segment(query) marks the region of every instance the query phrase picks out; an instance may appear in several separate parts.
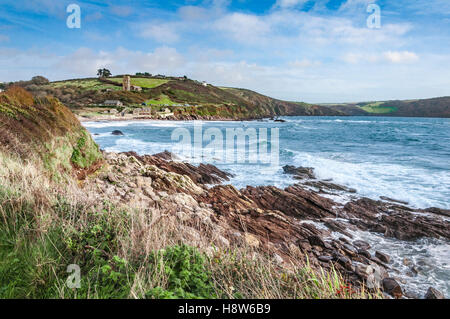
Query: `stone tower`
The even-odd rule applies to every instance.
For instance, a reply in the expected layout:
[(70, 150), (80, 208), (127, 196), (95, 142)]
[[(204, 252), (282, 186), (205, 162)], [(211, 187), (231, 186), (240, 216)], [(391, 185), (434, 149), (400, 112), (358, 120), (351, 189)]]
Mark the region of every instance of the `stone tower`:
[(130, 91), (131, 89), (131, 81), (130, 76), (126, 75), (123, 78), (123, 91)]

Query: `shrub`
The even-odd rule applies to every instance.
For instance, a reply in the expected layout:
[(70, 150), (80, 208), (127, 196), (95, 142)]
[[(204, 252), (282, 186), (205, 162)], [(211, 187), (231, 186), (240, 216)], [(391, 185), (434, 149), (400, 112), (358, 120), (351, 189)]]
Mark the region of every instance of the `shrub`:
[(157, 287), (149, 290), (146, 294), (146, 298), (169, 299), (208, 299), (215, 298), (214, 289), (210, 274), (206, 267), (206, 257), (194, 248), (186, 245), (178, 245), (150, 255), (151, 263), (158, 267), (162, 266), (164, 272), (167, 277), (167, 284), (165, 288)]

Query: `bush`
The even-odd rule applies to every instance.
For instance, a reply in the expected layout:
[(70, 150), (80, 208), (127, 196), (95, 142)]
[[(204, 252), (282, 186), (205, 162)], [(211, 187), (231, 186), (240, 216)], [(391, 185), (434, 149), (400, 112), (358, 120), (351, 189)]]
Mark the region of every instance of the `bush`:
[(210, 274), (206, 267), (206, 257), (198, 252), (195, 248), (184, 245), (178, 245), (155, 253), (150, 256), (151, 263), (157, 267), (162, 266), (164, 273), (167, 277), (167, 285), (165, 289), (161, 287), (157, 287), (150, 290), (146, 293), (146, 298), (167, 299), (211, 299), (216, 297)]

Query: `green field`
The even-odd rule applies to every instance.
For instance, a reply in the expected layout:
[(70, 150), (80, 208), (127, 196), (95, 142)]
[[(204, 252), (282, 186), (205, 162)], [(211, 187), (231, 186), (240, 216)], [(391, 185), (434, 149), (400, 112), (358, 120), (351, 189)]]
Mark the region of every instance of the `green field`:
[(397, 111), (397, 108), (394, 107), (384, 106), (384, 102), (374, 102), (376, 103), (372, 103), (361, 106), (362, 107), (360, 108), (369, 113), (378, 114), (386, 114), (391, 113)]
[[(170, 81), (168, 80), (157, 79), (147, 78), (131, 78), (131, 84), (137, 86), (139, 86), (143, 88), (149, 88), (149, 89), (157, 87), (166, 83)], [(120, 83), (124, 82), (122, 78), (110, 78), (109, 80), (119, 83)]]
[(70, 86), (75, 87), (81, 88), (84, 90), (99, 90), (108, 89), (117, 90), (121, 90), (122, 88), (110, 84), (106, 84), (96, 79), (83, 79), (81, 80), (73, 80), (56, 82), (52, 82), (50, 85), (55, 88), (70, 87)]
[(159, 98), (155, 99), (147, 100), (145, 103), (148, 105), (158, 105), (162, 104), (173, 105), (178, 103), (172, 101), (169, 97), (165, 95), (161, 95)]

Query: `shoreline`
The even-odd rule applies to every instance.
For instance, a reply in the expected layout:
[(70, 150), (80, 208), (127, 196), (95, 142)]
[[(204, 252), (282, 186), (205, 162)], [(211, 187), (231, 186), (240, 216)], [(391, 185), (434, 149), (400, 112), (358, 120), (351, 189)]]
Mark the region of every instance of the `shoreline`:
[[(416, 286), (415, 271), (422, 271), (408, 257), (396, 257), (398, 248), (396, 244), (417, 246), (422, 239), (428, 245), (434, 245), (434, 238), (444, 238), (444, 245), (450, 237), (439, 235), (449, 222), (450, 210), (435, 208), (416, 208), (400, 200), (389, 198), (372, 199), (361, 196), (339, 203), (327, 197), (325, 193), (343, 189), (348, 194), (354, 193), (347, 187), (330, 183), (324, 180), (303, 178), (283, 189), (272, 186), (249, 186), (238, 189), (231, 185), (218, 184), (210, 189), (208, 196), (220, 202), (225, 201), (232, 207), (238, 203), (236, 209), (241, 210), (240, 203), (243, 198), (252, 199), (246, 209), (259, 209), (281, 213), (281, 218), (292, 217), (295, 223), (306, 223), (305, 227), (315, 227), (321, 240), (319, 244), (313, 239), (307, 237), (303, 248), (313, 255), (307, 255), (321, 265), (331, 263), (341, 265), (344, 273), (350, 273), (359, 278), (364, 277), (360, 263), (370, 267), (380, 267), (396, 278), (398, 283), (409, 280), (397, 274), (409, 272), (413, 282)], [(186, 163), (170, 164), (158, 162), (157, 168), (179, 173), (184, 172), (173, 168), (179, 165), (190, 165)], [(120, 153), (135, 157), (144, 162), (156, 155), (138, 155), (133, 152)], [(361, 241), (360, 237), (372, 239), (362, 239), (372, 247), (370, 252), (357, 246), (356, 242)], [(143, 118), (128, 118), (118, 120), (145, 121), (160, 121), (165, 119)], [(212, 206), (222, 214), (229, 209), (213, 201)], [(378, 242), (386, 241), (395, 244), (383, 249), (377, 249)], [(304, 185), (313, 184), (320, 190), (314, 191)], [(329, 246), (330, 236), (335, 236), (332, 242), (339, 247)], [(273, 232), (281, 232), (277, 236), (282, 236), (283, 230), (276, 228)], [(414, 292), (407, 286), (409, 296), (414, 296)], [(203, 197), (199, 202), (211, 203)], [(427, 289), (422, 287), (420, 295)], [(376, 256), (377, 251), (383, 260)], [(351, 267), (345, 257), (351, 261)], [(286, 205), (278, 203), (286, 201)], [(254, 227), (263, 226), (250, 224)], [(443, 246), (437, 243), (435, 247)], [(396, 270), (398, 266), (402, 271)], [(435, 286), (430, 282), (429, 286)], [(185, 168), (186, 172), (191, 172)], [(226, 236), (227, 240), (232, 240)]]
[[(147, 173), (152, 181), (153, 193), (165, 197), (166, 205), (184, 206), (186, 213), (197, 209), (186, 208), (187, 199), (179, 200), (180, 194), (187, 194), (195, 200), (194, 205), (207, 208), (214, 226), (223, 229), (221, 235), (227, 243), (235, 242), (236, 231), (240, 233), (239, 238), (245, 238), (248, 244), (274, 255), (281, 265), (287, 266), (292, 249), (300, 249), (299, 253), (308, 259), (315, 268), (336, 269), (357, 286), (380, 287), (393, 297), (421, 298), (429, 287), (436, 288), (436, 281), (426, 281), (427, 272), (420, 263), (416, 264), (416, 257), (406, 257), (398, 252), (399, 245), (422, 245), (418, 241), (432, 242), (443, 240), (439, 247), (450, 240), (450, 228), (444, 226), (449, 223), (450, 211), (436, 208), (414, 209), (395, 199), (375, 200), (363, 197), (340, 204), (323, 195), (337, 190), (352, 193), (351, 189), (316, 179), (312, 172), (310, 177), (304, 177), (305, 167), (291, 167), (285, 170), (286, 174), (298, 176), (298, 183), (282, 189), (272, 186), (249, 186), (239, 189), (223, 182), (229, 180), (232, 176), (212, 165), (203, 164), (196, 167), (186, 163), (176, 161), (169, 152), (141, 156), (134, 152), (105, 152), (105, 157), (111, 166), (118, 165), (125, 172), (133, 171), (139, 167), (155, 167), (159, 170)], [(102, 177), (99, 182), (105, 193), (131, 193), (131, 188), (102, 182)], [(172, 185), (161, 180), (172, 179), (176, 174), (188, 178), (183, 185)], [(122, 173), (115, 173), (114, 179), (127, 186), (131, 179)], [(310, 182), (322, 186), (324, 191), (314, 191), (306, 187)], [(126, 201), (127, 197), (114, 195), (113, 198)], [(390, 283), (396, 288), (389, 291)]]
[(151, 117), (136, 117), (132, 116), (128, 117), (117, 117), (113, 116), (109, 117), (103, 116), (93, 117), (89, 118), (77, 115), (76, 114), (77, 119), (82, 123), (87, 122), (114, 122), (137, 121), (193, 121), (197, 120), (201, 121), (222, 122), (220, 121), (234, 122), (251, 121), (255, 121), (267, 119), (271, 119), (268, 117), (256, 118), (236, 119), (224, 118), (202, 117), (185, 117), (181, 118), (173, 117), (157, 117), (159, 118)]
[(307, 117), (310, 118), (318, 117), (347, 118), (354, 118), (358, 117), (365, 118), (377, 118), (400, 119), (404, 118), (407, 119), (413, 118), (418, 119), (436, 119), (449, 120), (450, 118), (446, 117), (419, 117), (389, 116), (375, 115), (371, 116), (351, 115), (339, 115), (321, 116), (313, 115), (315, 116), (295, 115), (286, 115), (269, 117), (251, 118), (235, 119), (225, 118), (203, 117), (199, 116), (178, 118), (179, 117), (166, 117), (168, 118), (161, 117), (157, 118), (153, 117), (138, 117), (132, 116), (126, 117), (108, 116), (84, 117), (79, 115), (75, 115), (78, 120), (82, 123), (87, 122), (113, 122), (136, 121), (196, 121), (194, 120), (202, 121), (219, 122), (223, 121), (232, 122), (255, 121), (267, 120), (271, 120), (274, 118)]

